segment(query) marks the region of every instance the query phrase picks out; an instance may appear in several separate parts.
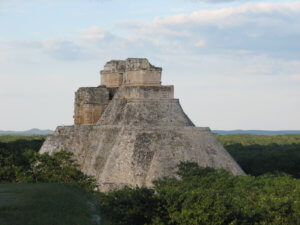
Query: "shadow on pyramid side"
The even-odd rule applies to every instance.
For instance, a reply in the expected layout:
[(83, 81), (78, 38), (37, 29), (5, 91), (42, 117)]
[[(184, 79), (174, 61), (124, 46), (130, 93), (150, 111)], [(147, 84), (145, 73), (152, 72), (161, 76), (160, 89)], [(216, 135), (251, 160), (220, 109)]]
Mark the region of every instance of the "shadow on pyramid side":
[(82, 171), (87, 174), (94, 176), (99, 184), (99, 189), (103, 191), (130, 186), (151, 186), (154, 179), (165, 176), (174, 176), (179, 162), (184, 161), (191, 161), (196, 162), (202, 167), (224, 168), (237, 175), (245, 173), (218, 141), (208, 128), (195, 127), (181, 107), (178, 99), (174, 99), (174, 86), (161, 86), (161, 68), (152, 66), (147, 59), (134, 59), (130, 58), (126, 60), (114, 60), (107, 63), (101, 73), (101, 85), (97, 87), (80, 88), (75, 94), (74, 125), (58, 127), (54, 135), (47, 138), (42, 147), (40, 153), (46, 152), (51, 153), (62, 150), (67, 150), (73, 153)]

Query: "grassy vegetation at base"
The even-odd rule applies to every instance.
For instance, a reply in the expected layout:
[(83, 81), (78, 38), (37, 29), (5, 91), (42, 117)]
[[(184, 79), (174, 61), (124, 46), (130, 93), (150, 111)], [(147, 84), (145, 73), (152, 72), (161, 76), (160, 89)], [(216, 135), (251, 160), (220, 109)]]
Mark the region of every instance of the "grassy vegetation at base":
[(92, 211), (88, 203), (90, 199), (86, 193), (78, 188), (72, 186), (42, 183), (30, 184), (0, 183), (0, 224), (3, 225), (91, 225), (95, 224), (92, 220)]

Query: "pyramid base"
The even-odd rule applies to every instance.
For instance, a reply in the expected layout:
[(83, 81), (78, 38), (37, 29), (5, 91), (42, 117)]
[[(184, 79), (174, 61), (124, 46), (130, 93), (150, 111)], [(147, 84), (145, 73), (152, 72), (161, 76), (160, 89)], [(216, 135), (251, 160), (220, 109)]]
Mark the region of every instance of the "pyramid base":
[(166, 176), (174, 176), (176, 171), (176, 166), (183, 161), (190, 161), (198, 163), (202, 167), (223, 168), (230, 171), (236, 175), (245, 174), (240, 167), (218, 141), (212, 133), (209, 128), (203, 128), (187, 126), (173, 127), (151, 127), (129, 126), (107, 125), (76, 125), (70, 126), (58, 127), (54, 135), (47, 138), (42, 147), (40, 153), (46, 152), (51, 153), (62, 150), (72, 151), (82, 171), (87, 174), (95, 177), (99, 185), (101, 192), (126, 186), (143, 186), (150, 187), (154, 179)]

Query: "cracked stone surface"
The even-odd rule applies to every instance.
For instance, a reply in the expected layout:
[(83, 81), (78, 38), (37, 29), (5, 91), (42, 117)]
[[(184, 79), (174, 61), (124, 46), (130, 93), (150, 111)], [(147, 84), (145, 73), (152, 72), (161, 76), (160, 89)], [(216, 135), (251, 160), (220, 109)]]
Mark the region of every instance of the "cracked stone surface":
[[(174, 99), (174, 86), (151, 86), (147, 85), (137, 86), (128, 86), (121, 83), (119, 87), (110, 88), (102, 85), (97, 88), (88, 89), (81, 89), (76, 96), (83, 103), (77, 107), (85, 107), (84, 104), (101, 106), (101, 114), (93, 116), (93, 120), (85, 119), (89, 124), (76, 124), (72, 126), (63, 126), (57, 127), (55, 134), (48, 137), (41, 148), (40, 153), (46, 152), (51, 153), (63, 150), (71, 151), (84, 173), (94, 176), (99, 184), (99, 190), (104, 191), (130, 186), (143, 186), (150, 187), (154, 179), (165, 176), (175, 176), (176, 166), (180, 161), (191, 161), (196, 162), (203, 167), (223, 168), (237, 175), (244, 174), (242, 170), (207, 127), (196, 127), (184, 112), (178, 99)], [(104, 69), (116, 71), (120, 70), (125, 71), (127, 67), (133, 69), (138, 73), (139, 69), (160, 72), (161, 68), (152, 66), (146, 59), (133, 59), (125, 61), (110, 61)], [(99, 118), (96, 122), (94, 118)]]

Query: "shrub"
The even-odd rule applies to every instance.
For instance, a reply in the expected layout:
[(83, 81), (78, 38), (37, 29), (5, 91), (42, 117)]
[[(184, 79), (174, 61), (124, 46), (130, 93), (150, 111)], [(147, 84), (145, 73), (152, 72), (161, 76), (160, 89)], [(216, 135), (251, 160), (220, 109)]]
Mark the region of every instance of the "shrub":
[(99, 202), (98, 200), (99, 209), (103, 217), (113, 225), (137, 225), (150, 223), (153, 217), (157, 214), (157, 210), (159, 205), (159, 199), (154, 195), (154, 191), (150, 189), (144, 188), (136, 188), (132, 189), (128, 188), (121, 189), (123, 190), (112, 191), (105, 194), (101, 192), (98, 196)]
[[(227, 171), (221, 169), (199, 168), (197, 164), (193, 163), (180, 163), (178, 173), (181, 179), (169, 178), (162, 178), (154, 182), (154, 190), (138, 189), (126, 189), (102, 194), (100, 204), (102, 212), (111, 219), (116, 215), (120, 215), (114, 219), (120, 222), (115, 224), (126, 224), (139, 225), (144, 224), (161, 225), (165, 224), (170, 225), (203, 224), (207, 225), (240, 224), (271, 224), (275, 225), (292, 224), (300, 224), (300, 204), (299, 200), (300, 192), (300, 181), (285, 174), (272, 175), (272, 174), (255, 177), (246, 175), (242, 176), (235, 176)], [(146, 196), (140, 193), (148, 193)]]
[(31, 151), (24, 152), (24, 158), (26, 156), (29, 163), (29, 168), (19, 171), (16, 176), (16, 182), (42, 182), (61, 183), (65, 183), (78, 185), (87, 190), (92, 191), (96, 187), (96, 183), (95, 179), (82, 173), (78, 168), (78, 166), (72, 158), (72, 153), (66, 151), (54, 152), (51, 156), (47, 153), (41, 154)]
[(66, 151), (62, 151), (54, 153), (50, 156), (49, 154), (39, 154), (38, 152), (46, 138), (43, 136), (22, 137), (10, 136), (2, 136), (0, 139), (0, 181), (17, 182), (21, 183), (28, 182), (40, 182), (65, 183), (77, 185), (89, 191), (93, 190), (96, 186), (95, 180), (91, 177), (84, 174), (79, 170), (78, 166), (72, 158), (72, 153)]

